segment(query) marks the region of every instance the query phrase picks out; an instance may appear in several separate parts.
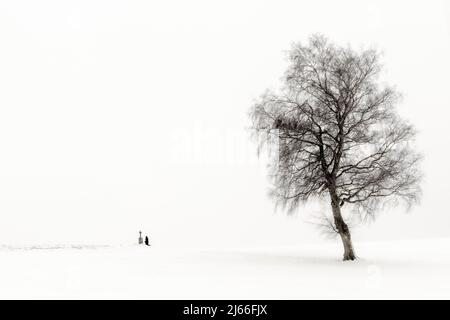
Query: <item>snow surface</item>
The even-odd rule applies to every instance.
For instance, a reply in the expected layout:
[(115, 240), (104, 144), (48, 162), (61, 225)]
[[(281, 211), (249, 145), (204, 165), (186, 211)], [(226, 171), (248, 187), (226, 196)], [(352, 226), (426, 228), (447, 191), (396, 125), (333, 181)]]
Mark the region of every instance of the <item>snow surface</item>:
[(114, 246), (61, 246), (0, 247), (0, 299), (7, 299), (70, 299), (274, 299), (368, 299), (398, 299), (450, 299), (450, 239), (431, 240), (397, 241), (381, 243), (355, 243), (359, 260), (355, 262), (344, 262), (340, 260), (342, 250), (339, 244), (307, 245), (293, 248), (265, 248), (211, 251), (167, 249), (134, 245)]

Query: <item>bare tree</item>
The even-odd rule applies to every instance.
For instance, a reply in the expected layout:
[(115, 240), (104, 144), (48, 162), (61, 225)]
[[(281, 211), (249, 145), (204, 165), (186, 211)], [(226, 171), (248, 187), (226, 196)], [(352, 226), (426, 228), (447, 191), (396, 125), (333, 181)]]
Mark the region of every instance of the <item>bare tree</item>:
[(410, 146), (415, 134), (414, 128), (398, 116), (394, 107), (400, 96), (393, 88), (380, 86), (378, 79), (381, 69), (377, 50), (356, 51), (348, 47), (337, 47), (322, 36), (316, 35), (311, 37), (308, 45), (294, 44), (288, 55), (289, 67), (283, 78), (283, 88), (277, 92), (267, 92), (255, 103), (250, 112), (254, 131), (260, 142), (260, 147), (277, 148), (278, 159), (273, 164), (273, 197), (291, 212), (297, 209), (299, 204), (313, 198), (321, 199), (328, 198), (331, 202), (333, 229), (340, 235), (344, 248), (344, 260), (355, 260), (355, 256), (349, 228), (341, 212), (345, 204), (351, 214), (373, 215), (383, 204), (390, 203), (411, 205), (418, 200), (420, 193), (420, 174), (419, 165), (420, 155)]

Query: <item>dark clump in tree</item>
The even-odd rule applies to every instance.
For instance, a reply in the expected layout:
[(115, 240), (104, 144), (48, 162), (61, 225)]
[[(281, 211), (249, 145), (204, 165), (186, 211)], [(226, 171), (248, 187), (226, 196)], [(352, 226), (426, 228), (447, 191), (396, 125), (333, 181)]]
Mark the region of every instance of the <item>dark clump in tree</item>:
[(415, 135), (415, 129), (397, 115), (395, 108), (399, 95), (393, 88), (380, 86), (378, 79), (381, 69), (378, 52), (374, 50), (355, 51), (348, 47), (343, 48), (334, 45), (322, 36), (312, 36), (307, 46), (296, 43), (289, 52), (289, 67), (283, 79), (282, 89), (277, 92), (267, 92), (255, 103), (250, 112), (254, 130), (261, 146), (276, 149), (278, 156), (273, 166), (273, 194), (276, 200), (291, 212), (298, 208), (299, 204), (311, 199), (330, 199), (332, 212), (331, 227), (341, 237), (344, 248), (344, 260), (355, 260), (355, 256), (348, 224), (344, 221), (341, 210), (347, 210), (352, 214), (373, 215), (382, 204), (391, 203), (412, 205), (420, 195), (420, 172), (418, 167), (420, 156), (410, 145)]

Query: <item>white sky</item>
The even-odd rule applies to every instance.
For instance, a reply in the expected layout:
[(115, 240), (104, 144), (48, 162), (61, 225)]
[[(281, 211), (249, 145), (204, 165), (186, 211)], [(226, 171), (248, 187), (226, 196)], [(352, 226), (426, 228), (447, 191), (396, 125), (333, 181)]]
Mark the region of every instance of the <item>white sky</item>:
[(275, 214), (273, 204), (267, 197), (268, 186), (263, 161), (256, 158), (255, 147), (249, 139), (247, 112), (253, 100), (268, 87), (276, 88), (286, 65), (284, 55), (292, 41), (305, 41), (310, 34), (318, 32), (341, 44), (351, 43), (355, 47), (376, 45), (383, 49), (386, 68), (385, 78), (405, 94), (400, 111), (420, 129), (418, 143), (426, 156), (423, 204), (407, 215), (400, 213), (385, 214), (372, 226), (356, 231), (355, 240), (375, 240), (393, 238), (450, 236), (450, 211), (448, 205), (450, 175), (448, 171), (450, 136), (448, 132), (449, 103), (450, 11), (448, 1), (260, 1), (98, 1), (36, 1), (0, 0), (0, 244), (37, 243), (123, 243), (135, 241), (139, 229), (149, 234), (152, 241), (158, 245), (223, 247), (239, 245), (293, 244), (320, 239), (315, 229), (305, 222), (307, 207), (296, 217)]

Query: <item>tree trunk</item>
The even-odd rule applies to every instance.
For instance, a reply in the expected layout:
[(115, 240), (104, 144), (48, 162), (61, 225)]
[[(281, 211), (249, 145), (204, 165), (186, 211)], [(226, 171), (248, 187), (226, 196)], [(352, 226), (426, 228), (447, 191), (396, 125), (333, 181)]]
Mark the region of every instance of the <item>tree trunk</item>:
[(347, 225), (344, 221), (342, 217), (339, 203), (339, 199), (335, 190), (330, 189), (331, 203), (334, 220), (335, 226), (341, 238), (344, 248), (344, 253), (343, 260), (346, 261), (351, 260), (355, 260), (356, 258), (353, 247), (351, 237), (350, 231)]
[(356, 259), (356, 258), (353, 247), (350, 233), (346, 224), (344, 222), (345, 228), (348, 230), (345, 232), (340, 232), (340, 236), (344, 246), (344, 253), (343, 260), (346, 261), (350, 260), (352, 261)]

